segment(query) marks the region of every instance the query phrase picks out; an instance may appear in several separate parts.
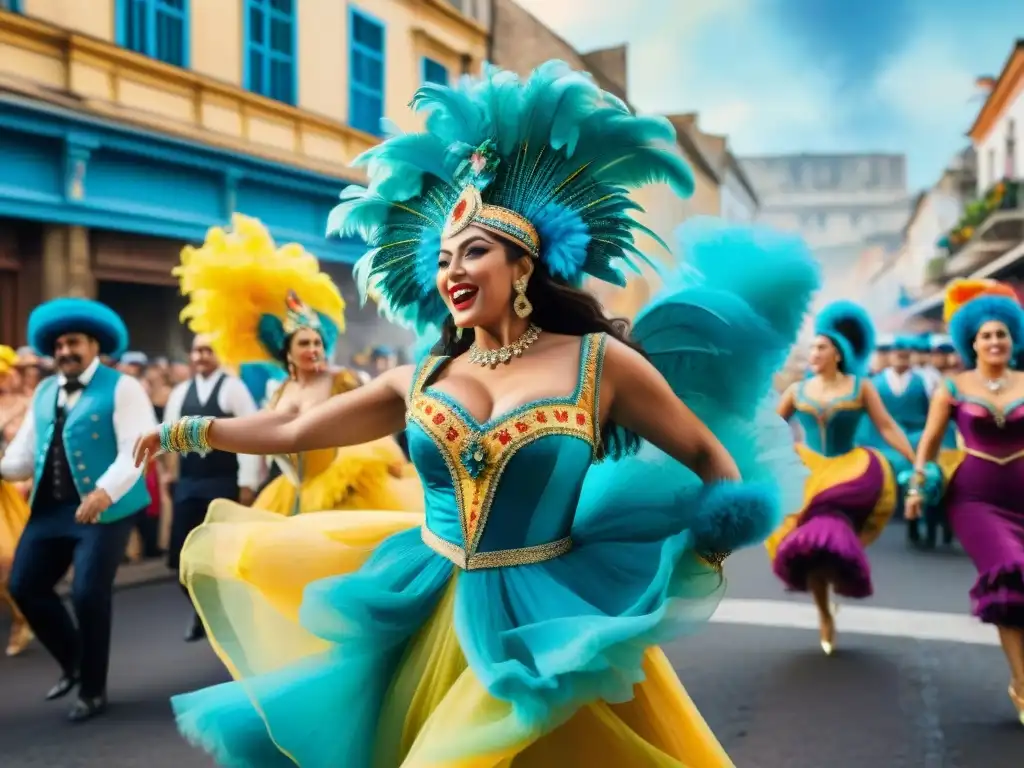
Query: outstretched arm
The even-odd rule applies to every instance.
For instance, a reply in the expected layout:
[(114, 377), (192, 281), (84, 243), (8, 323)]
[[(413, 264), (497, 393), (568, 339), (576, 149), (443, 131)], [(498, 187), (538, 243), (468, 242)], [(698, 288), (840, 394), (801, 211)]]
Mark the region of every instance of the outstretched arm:
[(894, 449), (913, 464), (914, 458), (914, 451), (907, 436), (896, 422), (892, 418), (881, 399), (873, 383), (869, 380), (864, 380), (862, 384), (862, 400), (865, 410), (883, 439)]
[(723, 445), (686, 405), (682, 403), (659, 372), (641, 355), (620, 342), (608, 338), (601, 386), (603, 414), (621, 426), (636, 433), (695, 472), (705, 483), (741, 479), (738, 467)]
[[(217, 419), (211, 423), (206, 439), (211, 449), (246, 454), (284, 454), (366, 443), (397, 432), (405, 427), (405, 398), (413, 373), (411, 366), (403, 366), (387, 372), (366, 385), (332, 397), (325, 402), (301, 414), (279, 411), (263, 411), (246, 417)], [(141, 441), (136, 450), (136, 463), (144, 462), (147, 453), (152, 455), (159, 444), (159, 436), (155, 434), (156, 444), (150, 445), (154, 436)]]

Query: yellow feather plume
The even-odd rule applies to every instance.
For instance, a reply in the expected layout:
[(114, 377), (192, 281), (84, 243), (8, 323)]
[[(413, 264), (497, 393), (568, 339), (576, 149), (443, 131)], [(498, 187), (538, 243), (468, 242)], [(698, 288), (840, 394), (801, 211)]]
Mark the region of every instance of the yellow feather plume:
[(181, 293), (190, 300), (180, 317), (195, 334), (209, 334), (212, 348), (225, 366), (236, 367), (246, 362), (274, 361), (273, 355), (260, 343), (258, 332), (260, 317), (268, 314), (284, 319), (286, 315), (286, 296), (293, 290), (304, 304), (328, 318), (343, 332), (345, 303), (337, 287), (327, 274), (320, 271), (317, 259), (296, 243), (277, 247), (267, 229), (256, 219), (235, 213), (230, 229), (211, 228), (200, 248), (186, 247), (181, 252), (181, 264), (172, 271), (179, 280)]
[(19, 360), (17, 353), (12, 347), (5, 345), (0, 345), (0, 375), (7, 373), (15, 367)]

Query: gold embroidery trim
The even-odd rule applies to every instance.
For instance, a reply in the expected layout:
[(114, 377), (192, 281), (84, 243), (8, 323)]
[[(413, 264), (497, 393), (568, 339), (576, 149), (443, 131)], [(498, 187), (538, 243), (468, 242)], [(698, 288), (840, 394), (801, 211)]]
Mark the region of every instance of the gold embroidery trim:
[(468, 571), (534, 564), (549, 561), (569, 552), (573, 545), (571, 537), (567, 537), (545, 544), (514, 549), (469, 553), (463, 547), (442, 538), (431, 531), (424, 524), (421, 528), (421, 537), (424, 544), (437, 554), (445, 558), (461, 569)]
[(1024, 457), (1024, 450), (1018, 451), (1005, 457), (999, 457), (974, 449), (965, 447), (962, 451), (966, 454), (983, 460), (991, 462), (999, 466), (1004, 466)]
[(720, 573), (723, 571), (723, 567), (725, 560), (732, 554), (729, 552), (715, 552), (711, 553), (697, 553), (700, 560)]

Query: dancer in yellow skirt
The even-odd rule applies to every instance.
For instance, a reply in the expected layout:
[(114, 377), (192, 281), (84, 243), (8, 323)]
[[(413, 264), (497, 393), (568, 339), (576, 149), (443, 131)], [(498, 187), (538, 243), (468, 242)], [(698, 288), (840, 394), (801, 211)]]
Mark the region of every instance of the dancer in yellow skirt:
[[(6, 649), (6, 656), (18, 656), (32, 640), (33, 633), (7, 592), (7, 582), (18, 541), (29, 517), (30, 509), (23, 495), (14, 484), (0, 480), (0, 602), (7, 605), (13, 617), (11, 631)], [(25, 404), (16, 397), (0, 414), (3, 435), (2, 444), (5, 449), (9, 435), (13, 438), (26, 412)], [(18, 363), (18, 356), (10, 346), (0, 345), (0, 379), (8, 379)]]
[[(186, 248), (176, 272), (189, 303), (182, 314), (194, 332), (208, 335), (221, 364), (237, 370), (243, 365), (263, 361), (275, 362), (287, 370), (288, 378), (276, 391), (267, 406), (270, 411), (295, 414), (308, 411), (331, 397), (358, 387), (361, 383), (351, 371), (331, 369), (330, 358), (339, 335), (344, 329), (344, 301), (330, 277), (320, 271), (316, 259), (295, 244), (277, 248), (265, 227), (255, 219), (235, 215), (231, 231), (213, 228), (201, 248)], [(261, 491), (253, 506), (286, 515), (334, 509), (422, 510), (422, 491), (414, 471), (394, 439), (387, 436), (364, 446), (316, 450), (272, 457), (281, 473)]]
[(629, 188), (660, 181), (688, 194), (693, 177), (675, 149), (673, 128), (662, 118), (641, 117), (562, 62), (549, 62), (523, 83), (512, 73), (488, 68), (484, 80), (421, 88), (413, 104), (428, 113), (426, 133), (395, 136), (369, 153), (370, 186), (345, 190), (333, 221), (340, 235), (362, 234), (370, 250), (355, 269), (361, 289), (377, 291), (389, 315), (441, 336), (438, 349), (415, 367), (400, 366), (301, 415), (273, 412), (237, 419), (187, 418), (139, 441), (138, 462), (164, 451), (294, 452), (363, 442), (407, 428), (410, 455), (423, 480), (427, 512), (325, 512), (288, 518), (235, 506), (216, 507), (183, 552), (183, 573), (218, 653), (236, 681), (173, 699), (180, 730), (224, 766), (256, 768), (547, 768), (558, 765), (618, 768), (727, 768), (731, 762), (691, 702), (658, 645), (706, 622), (724, 591), (723, 561), (730, 550), (763, 541), (780, 518), (780, 482), (799, 481), (791, 436), (769, 397), (772, 375), (784, 361), (818, 278), (814, 262), (800, 241), (746, 229), (698, 228), (682, 232), (688, 270), (666, 278), (666, 293), (641, 313), (629, 337), (579, 285), (586, 275), (623, 282), (612, 261), (637, 258)]

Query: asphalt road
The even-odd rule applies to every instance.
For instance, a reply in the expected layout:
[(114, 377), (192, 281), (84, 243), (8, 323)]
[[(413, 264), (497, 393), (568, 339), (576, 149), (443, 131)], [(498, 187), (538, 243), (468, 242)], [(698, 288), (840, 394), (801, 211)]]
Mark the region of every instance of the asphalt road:
[[(784, 594), (771, 576), (761, 551), (743, 552), (728, 561), (729, 598), (755, 602), (725, 604), (719, 614), (728, 616), (667, 649), (690, 693), (739, 768), (1019, 768), (1024, 765), (1024, 735), (1006, 695), (1007, 671), (993, 636), (964, 618), (973, 570), (959, 553), (910, 554), (902, 545), (902, 527), (892, 527), (872, 550), (877, 597), (860, 606), (843, 606), (838, 616), (838, 653), (829, 659), (820, 653), (813, 625), (770, 618), (803, 610), (807, 598)], [(127, 589), (118, 593), (110, 709), (106, 717), (77, 727), (63, 722), (65, 703), (45, 704), (40, 697), (56, 678), (53, 666), (38, 647), (16, 659), (0, 659), (0, 766), (6, 768), (204, 768), (212, 763), (178, 738), (167, 702), (170, 695), (227, 679), (206, 644), (187, 645), (181, 641), (187, 611), (182, 595), (169, 583)], [(953, 639), (922, 640), (909, 611), (933, 611)]]

